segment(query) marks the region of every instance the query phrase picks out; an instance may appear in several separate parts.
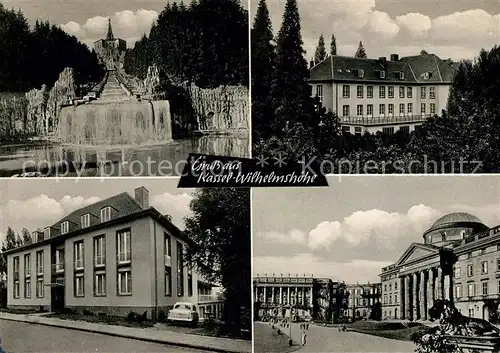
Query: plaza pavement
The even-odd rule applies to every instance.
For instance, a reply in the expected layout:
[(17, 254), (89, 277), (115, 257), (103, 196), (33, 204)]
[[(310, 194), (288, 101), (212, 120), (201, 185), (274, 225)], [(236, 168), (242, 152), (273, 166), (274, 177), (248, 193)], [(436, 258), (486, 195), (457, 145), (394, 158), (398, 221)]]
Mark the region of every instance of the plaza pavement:
[(157, 328), (136, 328), (76, 321), (45, 317), (39, 314), (20, 315), (0, 312), (0, 320), (7, 320), (48, 326), (82, 331), (138, 340), (169, 345), (227, 353), (252, 353), (252, 345), (251, 341), (215, 337), (173, 332)]
[[(416, 350), (413, 342), (395, 340), (386, 338), (349, 331), (345, 332), (339, 332), (337, 327), (326, 327), (310, 324), (307, 334), (307, 341), (305, 346), (301, 347), (298, 353), (356, 353), (361, 352), (380, 353), (384, 352), (393, 353), (412, 353)], [(292, 338), (294, 345), (300, 345), (302, 332), (298, 323), (292, 325)], [(290, 331), (288, 327), (281, 330), (288, 335)], [(259, 352), (255, 351), (255, 353), (266, 353), (264, 352)], [(258, 340), (257, 335), (254, 340)]]

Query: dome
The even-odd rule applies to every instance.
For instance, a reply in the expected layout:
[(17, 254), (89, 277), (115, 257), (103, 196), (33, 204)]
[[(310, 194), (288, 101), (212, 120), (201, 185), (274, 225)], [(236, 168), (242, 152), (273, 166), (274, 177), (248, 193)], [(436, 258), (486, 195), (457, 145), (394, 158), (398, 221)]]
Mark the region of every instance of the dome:
[(462, 212), (454, 212), (456, 213), (451, 213), (441, 217), (432, 225), (430, 229), (442, 228), (446, 226), (450, 226), (457, 223), (477, 223), (482, 224), (482, 221), (475, 216), (468, 213)]

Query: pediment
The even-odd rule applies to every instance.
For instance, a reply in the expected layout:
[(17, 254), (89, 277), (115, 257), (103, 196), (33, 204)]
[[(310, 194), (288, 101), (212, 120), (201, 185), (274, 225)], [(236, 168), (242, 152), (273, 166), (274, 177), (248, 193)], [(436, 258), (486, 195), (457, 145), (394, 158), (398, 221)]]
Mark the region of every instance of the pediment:
[(425, 246), (427, 245), (421, 244), (413, 243), (405, 252), (396, 263), (397, 267), (408, 263), (414, 262), (416, 260), (427, 257), (430, 255), (439, 255), (439, 250), (433, 247)]

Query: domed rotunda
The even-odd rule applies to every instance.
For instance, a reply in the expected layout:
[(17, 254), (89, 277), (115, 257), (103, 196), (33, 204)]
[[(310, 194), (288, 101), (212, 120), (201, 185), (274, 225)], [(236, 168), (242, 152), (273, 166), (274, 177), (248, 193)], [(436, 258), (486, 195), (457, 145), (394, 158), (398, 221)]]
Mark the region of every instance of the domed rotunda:
[(482, 223), (480, 219), (473, 215), (463, 212), (454, 212), (441, 217), (423, 234), (424, 244), (431, 244), (435, 246), (441, 247), (463, 239), (468, 236), (475, 233), (484, 231), (488, 229), (488, 227)]

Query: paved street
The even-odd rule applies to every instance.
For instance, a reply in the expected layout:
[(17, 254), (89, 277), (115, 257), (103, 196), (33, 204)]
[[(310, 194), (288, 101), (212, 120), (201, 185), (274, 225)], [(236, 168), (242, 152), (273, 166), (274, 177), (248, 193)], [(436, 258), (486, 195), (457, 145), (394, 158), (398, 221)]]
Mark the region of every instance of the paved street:
[[(414, 345), (410, 342), (401, 341), (352, 332), (339, 332), (337, 328), (332, 328), (310, 325), (307, 335), (307, 341), (306, 345), (296, 352), (305, 353), (320, 353), (329, 352), (333, 353), (378, 352), (383, 352), (414, 353)], [(301, 331), (298, 324), (294, 324), (292, 330), (292, 337), (295, 344), (299, 344), (301, 337)], [(284, 329), (285, 334), (289, 334), (289, 329)], [(262, 352), (254, 352), (257, 353), (264, 353)]]
[(9, 353), (28, 353), (35, 352), (39, 353), (52, 352), (99, 352), (103, 353), (126, 352), (146, 352), (150, 353), (163, 352), (183, 353), (206, 352), (199, 350), (195, 350), (129, 339), (65, 329), (50, 327), (41, 325), (10, 321), (4, 320), (0, 320), (0, 329), (1, 347)]

